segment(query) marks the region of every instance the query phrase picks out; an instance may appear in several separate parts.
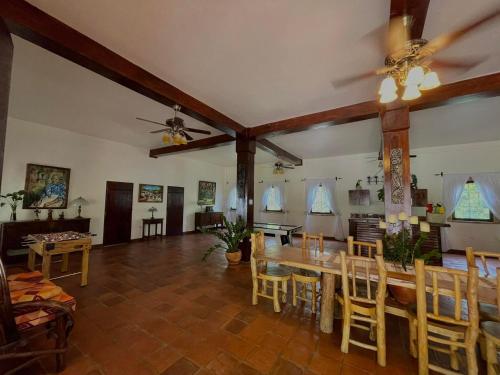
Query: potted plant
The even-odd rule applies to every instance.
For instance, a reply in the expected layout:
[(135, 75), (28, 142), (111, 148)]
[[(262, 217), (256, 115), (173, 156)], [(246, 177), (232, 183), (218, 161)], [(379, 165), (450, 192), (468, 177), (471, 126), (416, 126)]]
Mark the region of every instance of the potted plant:
[[(405, 271), (409, 268), (413, 267), (415, 259), (423, 259), (426, 264), (433, 259), (440, 258), (440, 252), (437, 250), (433, 250), (424, 254), (421, 250), (423, 244), (428, 237), (428, 233), (430, 229), (429, 224), (425, 222), (420, 222), (420, 234), (416, 241), (413, 240), (411, 225), (405, 226), (408, 219), (405, 219), (405, 215), (400, 215), (403, 220), (398, 223), (393, 219), (389, 219), (389, 225), (394, 225), (398, 230), (390, 234), (386, 233), (383, 239), (383, 253), (384, 259), (398, 265)], [(416, 294), (415, 290), (403, 287), (393, 285), (389, 285), (388, 288), (397, 301), (405, 305), (416, 302)], [(418, 224), (418, 217), (410, 217), (410, 224)], [(380, 228), (386, 228), (387, 224), (382, 222)]]
[(17, 219), (17, 207), (20, 201), (22, 201), (25, 193), (24, 189), (16, 192), (5, 194), (7, 195), (0, 195), (0, 198), (4, 201), (0, 202), (0, 207), (7, 205), (5, 204), (9, 204), (11, 208), (11, 218), (10, 216), (11, 221), (16, 221)]
[(204, 233), (211, 234), (220, 240), (223, 243), (218, 243), (207, 249), (203, 257), (203, 261), (217, 249), (222, 249), (225, 251), (225, 255), (230, 265), (240, 264), (241, 256), (241, 251), (239, 248), (240, 243), (251, 234), (251, 230), (247, 228), (245, 223), (240, 217), (235, 223), (228, 221), (224, 215), (223, 217), (224, 229), (209, 229), (199, 228)]

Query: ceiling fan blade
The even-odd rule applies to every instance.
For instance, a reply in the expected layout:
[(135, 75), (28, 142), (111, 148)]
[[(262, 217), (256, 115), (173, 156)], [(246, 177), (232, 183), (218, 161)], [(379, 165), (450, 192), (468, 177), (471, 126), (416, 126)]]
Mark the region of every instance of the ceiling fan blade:
[(385, 74), (390, 71), (390, 68), (385, 67), (379, 69), (355, 75), (345, 78), (337, 80), (332, 80), (332, 85), (336, 88), (340, 88), (371, 77), (379, 75)]
[(475, 67), (483, 62), (489, 58), (484, 56), (483, 58), (479, 58), (472, 60), (473, 59), (467, 60), (459, 59), (438, 59), (434, 58), (430, 61), (429, 65), (434, 68), (441, 69), (439, 68), (446, 69), (468, 70)]
[(158, 122), (150, 120), (149, 120), (142, 118), (136, 117), (136, 119), (147, 122), (156, 124), (164, 126), (167, 126), (165, 125), (167, 124)]
[(500, 6), (484, 16), (469, 23), (454, 31), (448, 33), (442, 34), (428, 42), (424, 48), (433, 54), (448, 47), (454, 43), (467, 34), (477, 29), (481, 26), (493, 20), (500, 15)]
[(186, 138), (188, 141), (191, 141), (195, 139), (184, 131), (182, 133)]
[(391, 55), (396, 52), (401, 50), (405, 47), (406, 43), (410, 38), (410, 32), (411, 24), (407, 23), (411, 20), (407, 17), (400, 16), (396, 17), (392, 17), (389, 22), (388, 27), (385, 45), (385, 49), (388, 55)]
[(169, 130), (167, 129), (161, 129), (159, 130), (151, 131), (150, 134), (155, 134), (165, 132)]
[(195, 133), (210, 135), (211, 133), (210, 131), (198, 129), (188, 128), (187, 127), (183, 129), (186, 131), (187, 131)]

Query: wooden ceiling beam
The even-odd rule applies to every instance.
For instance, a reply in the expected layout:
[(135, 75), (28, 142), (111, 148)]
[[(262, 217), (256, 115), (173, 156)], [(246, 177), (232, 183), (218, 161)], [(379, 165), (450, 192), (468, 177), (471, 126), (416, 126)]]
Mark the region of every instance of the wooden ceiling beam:
[(390, 18), (399, 17), (407, 15), (412, 17), (411, 29), (410, 30), (410, 35), (412, 39), (418, 39), (422, 37), (422, 35), (425, 23), (428, 7), (431, 0), (391, 0), (390, 11)]
[(0, 17), (3, 18), (10, 32), (37, 45), (93, 71), (149, 98), (168, 106), (175, 104), (181, 105), (183, 113), (232, 136), (245, 131), (245, 127), (214, 109), (133, 63), (60, 21), (23, 0), (1, 0)]
[(150, 157), (155, 158), (162, 156), (175, 154), (193, 151), (208, 149), (225, 145), (234, 141), (235, 138), (227, 134), (223, 134), (215, 136), (192, 141), (184, 145), (167, 146), (159, 148), (151, 149), (149, 155)]
[(275, 144), (266, 139), (258, 139), (257, 142), (257, 147), (262, 150), (267, 152), (284, 161), (292, 164), (296, 166), (301, 166), (303, 163), (302, 159), (292, 154)]

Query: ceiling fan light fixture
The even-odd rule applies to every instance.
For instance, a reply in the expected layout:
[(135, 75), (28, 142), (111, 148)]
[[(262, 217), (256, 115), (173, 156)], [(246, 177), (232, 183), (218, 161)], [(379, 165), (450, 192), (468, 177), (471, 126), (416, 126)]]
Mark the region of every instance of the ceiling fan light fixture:
[(396, 92), (391, 92), (393, 93), (382, 94), (379, 100), (381, 102), (379, 103), (385, 104), (389, 103), (397, 99), (398, 96), (397, 96)]
[(182, 137), (179, 133), (175, 133), (173, 137), (173, 142), (175, 145), (179, 145), (182, 144)]
[(424, 79), (419, 87), (420, 90), (430, 90), (440, 86), (442, 84), (441, 83), (438, 76), (436, 72), (430, 71), (425, 74)]
[(163, 144), (167, 145), (171, 143), (172, 142), (172, 138), (170, 134), (168, 133), (164, 133), (162, 137), (162, 140)]
[(417, 86), (423, 82), (425, 74), (423, 68), (420, 66), (414, 66), (409, 70), (407, 78), (405, 82), (405, 86)]
[(421, 95), (421, 93), (417, 85), (407, 85), (405, 89), (403, 94), (402, 99), (406, 101), (411, 100), (413, 100), (419, 98)]
[(394, 93), (394, 95), (397, 91), (397, 86), (395, 81), (393, 77), (391, 76), (387, 76), (381, 83), (380, 88), (378, 93), (383, 96), (386, 95)]

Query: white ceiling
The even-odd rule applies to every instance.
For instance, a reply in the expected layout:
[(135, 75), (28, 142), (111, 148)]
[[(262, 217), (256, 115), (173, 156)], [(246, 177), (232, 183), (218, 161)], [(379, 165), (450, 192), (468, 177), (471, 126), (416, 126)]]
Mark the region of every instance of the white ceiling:
[[(144, 2), (121, 0), (119, 8), (113, 0), (83, 0), (76, 2), (60, 0), (29, 0), (34, 4), (183, 90), (247, 126), (251, 126), (375, 98), (376, 78), (335, 92), (330, 83), (332, 79), (355, 73), (380, 65), (384, 57), (364, 35), (387, 20), (389, 1), (382, 0), (339, 2), (317, 0), (313, 4), (302, 1), (249, 2), (241, 0), (201, 2), (151, 0)], [(172, 110), (19, 38), (14, 38), (15, 52), (9, 116), (146, 148), (161, 146), (160, 136), (147, 134), (158, 127), (135, 120), (136, 116), (162, 121), (172, 115)], [(411, 113), (411, 148), (500, 139), (500, 97)], [(378, 151), (380, 136), (380, 121), (374, 119), (355, 123), (275, 137), (270, 140), (303, 159)], [(464, 40), (441, 56), (491, 56), (488, 61), (461, 76), (456, 72), (442, 76), (444, 83), (497, 71), (500, 64), (499, 24)], [(431, 2), (423, 36), (430, 38), (462, 23), (498, 1), (441, 0)], [(223, 147), (183, 154), (187, 157), (229, 166), (237, 163), (233, 144)], [(182, 114), (189, 127), (211, 130), (214, 136), (220, 132)], [(258, 151), (256, 157), (258, 163), (275, 161), (271, 155)]]
[[(111, 49), (246, 126), (252, 126), (371, 99), (374, 97), (377, 80), (373, 79), (339, 90), (332, 88), (331, 80), (379, 67), (385, 58), (377, 45), (364, 36), (388, 20), (390, 0), (313, 1), (293, 0), (255, 1), (239, 0), (188, 1), (184, 0), (120, 0), (118, 7), (116, 0), (28, 0), (33, 4)], [(498, 0), (440, 0), (431, 2), (423, 36), (430, 38), (458, 26), (497, 4)], [(500, 63), (500, 24), (487, 28), (464, 40), (442, 56), (493, 55), (489, 61), (462, 75), (456, 72), (444, 75), (444, 83), (497, 71)]]

